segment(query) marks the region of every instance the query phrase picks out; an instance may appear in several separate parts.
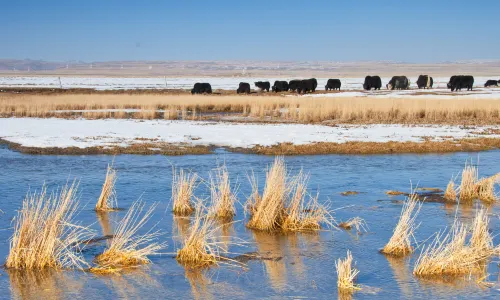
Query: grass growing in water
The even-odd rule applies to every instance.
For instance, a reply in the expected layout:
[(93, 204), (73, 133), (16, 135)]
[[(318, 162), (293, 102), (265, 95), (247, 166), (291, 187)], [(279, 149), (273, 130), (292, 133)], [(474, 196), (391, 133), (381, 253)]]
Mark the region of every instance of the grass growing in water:
[(421, 207), (421, 203), (418, 203), (418, 195), (412, 192), (403, 206), (399, 220), (389, 241), (381, 251), (382, 253), (397, 256), (404, 256), (414, 251), (411, 245), (411, 239), (412, 239), (414, 230), (419, 226), (414, 223)]
[(15, 219), (14, 232), (10, 242), (10, 249), (6, 264), (6, 268), (23, 269), (68, 268), (75, 267), (82, 269), (87, 264), (79, 254), (81, 249), (78, 241), (90, 237), (88, 229), (74, 224), (73, 219), (78, 207), (76, 196), (78, 185), (75, 181), (70, 185), (66, 184), (59, 192), (48, 195), (44, 186), (39, 194), (28, 194), (23, 202), (22, 208)]
[(340, 227), (347, 230), (350, 230), (355, 227), (358, 232), (367, 231), (367, 227), (368, 227), (365, 220), (359, 217), (354, 217), (345, 222), (341, 222), (339, 225), (339, 227)]
[(123, 219), (118, 224), (115, 234), (108, 247), (104, 252), (95, 258), (95, 263), (99, 265), (90, 270), (95, 273), (111, 273), (119, 271), (124, 268), (150, 263), (148, 256), (157, 254), (167, 245), (164, 243), (157, 243), (156, 238), (162, 234), (158, 231), (153, 231), (154, 225), (149, 231), (142, 235), (138, 235), (138, 231), (146, 224), (151, 217), (156, 205), (153, 205), (148, 209), (144, 211), (144, 203), (139, 201), (131, 206)]
[(462, 170), (462, 175), (461, 182), (459, 190), (459, 198), (461, 203), (469, 203), (473, 201), (476, 197), (476, 192), (475, 185), (478, 179), (478, 175), (477, 168), (471, 165), (466, 164), (463, 171)]
[(196, 208), (194, 218), (187, 237), (183, 243), (183, 247), (177, 251), (177, 255), (176, 258), (179, 263), (186, 266), (198, 268), (201, 267), (206, 267), (217, 264), (217, 257), (218, 250), (215, 238), (215, 235), (217, 228), (215, 228), (215, 219), (211, 218), (204, 214), (204, 210), (200, 202)]
[(98, 211), (111, 211), (116, 209), (117, 205), (115, 185), (117, 178), (117, 173), (113, 166), (108, 164), (105, 180), (103, 184), (102, 190), (99, 198), (96, 205), (95, 210)]
[(355, 279), (360, 272), (352, 266), (353, 258), (350, 251), (348, 249), (347, 253), (347, 257), (344, 259), (339, 258), (335, 263), (336, 268), (337, 272), (337, 285), (340, 293), (344, 292), (348, 293), (362, 289), (354, 283)]
[(191, 214), (194, 210), (194, 208), (191, 199), (193, 196), (194, 189), (196, 188), (197, 177), (197, 173), (185, 173), (183, 169), (180, 169), (179, 174), (174, 167), (171, 173), (173, 173), (172, 184), (172, 191), (173, 211), (175, 215), (186, 216)]
[(492, 240), (488, 230), (489, 219), (484, 209), (480, 209), (476, 214), (473, 224), (471, 237), (467, 244), (467, 237), (468, 231), (466, 226), (455, 220), (453, 227), (445, 235), (441, 232), (437, 234), (432, 243), (428, 245), (420, 255), (415, 264), (413, 272), (415, 276), (423, 277), (444, 276), (451, 276), (473, 274), (484, 272), (485, 260), (496, 252)]
[(236, 212), (235, 206), (236, 198), (235, 194), (231, 190), (231, 185), (228, 171), (225, 165), (221, 166), (223, 167), (218, 168), (215, 177), (211, 177), (210, 184), (211, 195), (211, 199), (212, 205), (209, 210), (209, 215), (216, 218), (220, 220), (231, 220), (234, 216)]
[(451, 202), (456, 202), (457, 200), (457, 193), (455, 188), (455, 184), (453, 179), (451, 179), (446, 188), (444, 195), (444, 199)]

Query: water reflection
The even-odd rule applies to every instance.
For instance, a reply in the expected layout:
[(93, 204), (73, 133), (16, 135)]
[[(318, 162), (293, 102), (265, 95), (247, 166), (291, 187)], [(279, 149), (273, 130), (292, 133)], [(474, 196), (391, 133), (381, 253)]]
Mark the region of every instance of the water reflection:
[(207, 274), (208, 271), (205, 269), (199, 269), (185, 268), (185, 277), (189, 283), (191, 289), (192, 297), (195, 299), (214, 299), (213, 295), (209, 293), (208, 289), (208, 285), (211, 284), (211, 278)]
[(267, 258), (263, 260), (264, 267), (268, 276), (269, 282), (274, 289), (280, 291), (285, 288), (287, 281), (287, 270), (284, 258), (284, 250), (286, 246), (286, 241), (284, 236), (258, 231), (253, 231), (252, 234), (260, 255)]
[(154, 290), (156, 293), (161, 292), (163, 293), (161, 284), (155, 279), (149, 275), (149, 268), (146, 266), (142, 266), (134, 269), (124, 269), (120, 274), (100, 275), (95, 275), (105, 283), (108, 288), (116, 293), (120, 299), (139, 299)]
[(113, 235), (113, 228), (110, 221), (110, 217), (108, 212), (96, 212), (97, 219), (100, 225), (102, 232), (103, 236), (109, 236)]

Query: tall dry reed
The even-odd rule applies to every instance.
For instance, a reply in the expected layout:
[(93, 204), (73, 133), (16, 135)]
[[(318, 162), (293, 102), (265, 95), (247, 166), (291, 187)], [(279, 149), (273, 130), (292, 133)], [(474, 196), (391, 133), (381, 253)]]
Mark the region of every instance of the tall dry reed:
[(177, 174), (177, 170), (173, 167), (172, 172), (173, 176), (172, 181), (172, 193), (173, 211), (175, 215), (184, 216), (190, 215), (194, 211), (194, 207), (192, 203), (192, 199), (195, 189), (197, 185), (197, 173), (187, 173), (181, 168)]
[(236, 213), (235, 204), (236, 200), (237, 202), (236, 196), (233, 192), (231, 188), (231, 183), (229, 177), (229, 173), (226, 166), (224, 165), (217, 169), (215, 175), (210, 177), (211, 202), (211, 206), (209, 209), (209, 216), (217, 218), (221, 220), (231, 220)]
[(397, 256), (404, 256), (412, 252), (413, 252), (412, 242), (413, 234), (418, 226), (416, 223), (416, 219), (421, 207), (421, 203), (418, 202), (418, 195), (412, 191), (410, 195), (403, 206), (399, 220), (389, 241), (380, 252), (385, 254)]
[(76, 198), (78, 184), (74, 182), (70, 185), (65, 185), (59, 192), (48, 195), (44, 186), (40, 193), (27, 194), (23, 202), (22, 207), (14, 221), (14, 232), (10, 241), (10, 248), (6, 263), (6, 268), (24, 269), (67, 268), (75, 267), (82, 269), (87, 264), (81, 255), (82, 246), (79, 241), (90, 238), (89, 230), (74, 223), (74, 217), (78, 208), (78, 202)]
[(117, 178), (117, 173), (112, 164), (108, 164), (105, 180), (103, 184), (102, 190), (99, 198), (96, 205), (95, 210), (98, 211), (108, 211), (113, 210), (117, 208), (117, 201), (116, 194), (115, 185)]
[(350, 292), (362, 289), (357, 285), (354, 282), (356, 278), (359, 273), (359, 271), (352, 266), (353, 258), (351, 253), (348, 249), (347, 253), (347, 257), (344, 259), (339, 258), (335, 263), (337, 274), (338, 279), (337, 280), (337, 284), (339, 291), (339, 293), (344, 292)]
[(461, 183), (459, 189), (459, 199), (461, 203), (469, 203), (473, 201), (476, 197), (476, 192), (475, 185), (478, 179), (478, 173), (477, 168), (471, 165), (466, 163), (466, 164), (462, 173)]
[(141, 229), (145, 226), (151, 217), (157, 205), (152, 205), (146, 211), (144, 202), (138, 201), (133, 203), (124, 217), (118, 224), (113, 238), (104, 252), (95, 258), (95, 262), (98, 266), (90, 270), (95, 273), (107, 273), (120, 271), (121, 269), (138, 265), (151, 263), (148, 256), (158, 254), (160, 250), (164, 248), (167, 244), (157, 242), (157, 238), (162, 234), (158, 231), (153, 231), (155, 226), (152, 226), (145, 234), (138, 234)]

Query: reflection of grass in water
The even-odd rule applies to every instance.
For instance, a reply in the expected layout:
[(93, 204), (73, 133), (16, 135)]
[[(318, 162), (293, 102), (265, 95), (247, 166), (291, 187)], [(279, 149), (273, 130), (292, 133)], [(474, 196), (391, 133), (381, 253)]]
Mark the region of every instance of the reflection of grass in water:
[(257, 246), (259, 253), (264, 256), (271, 257), (277, 259), (265, 260), (263, 261), (270, 283), (273, 288), (277, 290), (282, 290), (287, 282), (287, 277), (286, 279), (287, 272), (285, 262), (283, 258), (284, 252), (284, 245), (280, 236), (271, 234), (264, 232), (254, 231), (253, 236)]
[(108, 212), (100, 211), (96, 211), (96, 215), (99, 223), (102, 229), (102, 233), (104, 236), (108, 236), (113, 235), (113, 228), (110, 222)]
[(400, 257), (396, 257), (389, 255), (385, 255), (385, 256), (389, 263), (389, 265), (392, 270), (397, 283), (401, 291), (406, 299), (412, 299), (412, 291), (408, 283), (411, 278), (411, 274), (407, 263), (408, 261), (407, 259)]
[(231, 238), (234, 233), (233, 222), (224, 222), (221, 220), (219, 221), (220, 239), (220, 250), (225, 253), (229, 253), (229, 247), (232, 243), (231, 242), (232, 238)]
[(176, 240), (178, 240), (182, 241), (186, 239), (189, 232), (190, 220), (190, 218), (188, 217), (173, 216), (172, 231)]
[(34, 270), (24, 270), (6, 269), (9, 276), (11, 293), (13, 299), (63, 299), (64, 297), (65, 291), (69, 290), (74, 293), (78, 293), (82, 288), (84, 284), (84, 281), (75, 279), (71, 276), (67, 276), (68, 272), (61, 272), (48, 269), (32, 271)]
[(194, 299), (213, 299), (214, 297), (208, 291), (207, 285), (211, 284), (211, 279), (206, 276), (206, 270), (197, 269), (185, 268), (185, 276), (189, 283), (191, 287), (192, 295)]
[(144, 296), (144, 292), (149, 288), (150, 290), (154, 289), (158, 291), (163, 286), (146, 272), (150, 269), (141, 266), (140, 268), (128, 269), (119, 274), (113, 274), (104, 276), (96, 275), (103, 280), (110, 290), (115, 291), (119, 297), (119, 299), (140, 299)]
[[(300, 249), (300, 239), (298, 234), (290, 234), (286, 236), (287, 238), (287, 254), (291, 257), (292, 261), (291, 263), (293, 267), (292, 268), (295, 274), (299, 278), (304, 279), (305, 275), (305, 270), (306, 268), (301, 256)], [(310, 234), (315, 234), (314, 232)]]

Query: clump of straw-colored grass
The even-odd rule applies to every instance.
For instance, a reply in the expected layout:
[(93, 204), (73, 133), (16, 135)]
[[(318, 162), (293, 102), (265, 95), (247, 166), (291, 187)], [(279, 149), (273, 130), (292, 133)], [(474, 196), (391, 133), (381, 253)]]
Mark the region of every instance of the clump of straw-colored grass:
[(471, 274), (484, 272), (485, 263), (486, 259), (495, 253), (492, 240), (488, 230), (489, 219), (484, 209), (477, 211), (473, 224), (471, 238), (467, 244), (467, 237), (468, 231), (466, 226), (456, 221), (450, 231), (445, 236), (442, 232), (438, 233), (433, 241), (420, 255), (415, 264), (413, 274), (420, 277), (445, 276), (451, 276)]
[(452, 178), (448, 184), (445, 191), (444, 195), (444, 199), (451, 202), (456, 202), (457, 198), (457, 193), (455, 188), (455, 184)]
[[(284, 231), (316, 231), (321, 229), (321, 224), (324, 223), (328, 224), (333, 227), (328, 209), (318, 203), (318, 195), (312, 196), (307, 194), (307, 185), (309, 177), (303, 174), (302, 169), (298, 175), (289, 182), (289, 188), (291, 191), (291, 196), (287, 206), (285, 216), (281, 225), (281, 229)], [(306, 197), (310, 198), (306, 203)]]
[(196, 187), (197, 177), (197, 173), (186, 173), (181, 168), (178, 174), (174, 167), (173, 172), (172, 187), (172, 191), (173, 211), (175, 215), (186, 216), (191, 214), (194, 210), (194, 208), (191, 200), (193, 196), (194, 190)]
[(152, 231), (154, 226), (144, 234), (138, 236), (138, 231), (146, 224), (151, 217), (156, 205), (153, 205), (148, 209), (144, 211), (144, 202), (138, 201), (131, 206), (123, 219), (119, 222), (114, 236), (107, 248), (104, 252), (96, 257), (94, 261), (98, 266), (90, 270), (95, 273), (106, 273), (117, 272), (124, 268), (150, 263), (148, 256), (158, 254), (160, 250), (166, 246), (165, 244), (156, 242), (157, 237), (162, 234), (158, 231)]
[(471, 165), (466, 164), (462, 173), (461, 183), (459, 189), (459, 198), (461, 203), (469, 203), (475, 199), (477, 194), (476, 193), (475, 185), (478, 179), (478, 173), (477, 168)]
[(236, 212), (235, 206), (236, 198), (235, 194), (231, 191), (231, 185), (228, 171), (225, 165), (221, 166), (223, 167), (218, 168), (216, 173), (215, 178), (211, 177), (210, 185), (211, 195), (211, 199), (212, 205), (209, 210), (209, 216), (217, 218), (221, 220), (231, 220), (234, 216)]
[(14, 232), (10, 241), (10, 249), (6, 264), (6, 268), (25, 269), (66, 268), (76, 267), (81, 269), (87, 264), (79, 254), (81, 250), (79, 241), (90, 237), (89, 230), (72, 222), (78, 207), (76, 196), (78, 184), (74, 182), (70, 185), (65, 185), (59, 192), (48, 195), (44, 186), (39, 194), (28, 194), (23, 202), (22, 208), (15, 219)]
[(196, 208), (195, 215), (187, 236), (183, 243), (183, 247), (177, 251), (177, 255), (176, 257), (177, 261), (183, 265), (191, 267), (206, 267), (217, 264), (217, 247), (215, 239), (215, 233), (217, 229), (215, 226), (215, 219), (211, 218), (204, 214), (204, 210), (200, 202)]
[(340, 292), (350, 292), (362, 289), (357, 285), (354, 282), (356, 278), (359, 273), (359, 271), (352, 266), (353, 258), (351, 253), (348, 249), (347, 253), (347, 257), (344, 259), (339, 258), (335, 263), (337, 274), (338, 279), (337, 280), (337, 285)]
[(113, 166), (108, 164), (105, 180), (103, 184), (102, 190), (99, 198), (96, 205), (95, 210), (98, 211), (106, 211), (115, 210), (117, 207), (115, 184), (117, 179), (117, 173)]
[(497, 195), (495, 194), (494, 187), (496, 183), (497, 185), (499, 178), (500, 180), (500, 174), (497, 174), (490, 177), (480, 179), (480, 180), (475, 183), (474, 189), (476, 193), (478, 198), (483, 201), (491, 203), (496, 201), (497, 199)]
[(276, 157), (275, 161), (266, 174), (266, 181), (262, 197), (259, 196), (258, 192), (253, 192), (252, 197), (248, 199), (248, 203), (247, 208), (249, 208), (251, 214), (251, 218), (247, 224), (247, 227), (259, 230), (271, 231), (279, 229), (283, 221), (285, 210), (286, 195), (288, 194), (286, 178), (287, 180), (287, 169), (283, 157)]
[(354, 217), (345, 222), (341, 222), (339, 225), (339, 227), (340, 227), (347, 230), (351, 230), (352, 228), (356, 228), (356, 231), (360, 232), (365, 231), (366, 233), (368, 227), (365, 220), (359, 217)]
[(414, 251), (411, 242), (414, 232), (418, 226), (415, 222), (421, 207), (421, 203), (418, 203), (418, 195), (412, 192), (403, 206), (399, 220), (389, 241), (380, 252), (385, 254), (397, 256), (404, 256)]

